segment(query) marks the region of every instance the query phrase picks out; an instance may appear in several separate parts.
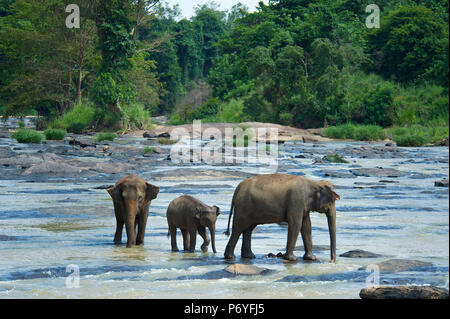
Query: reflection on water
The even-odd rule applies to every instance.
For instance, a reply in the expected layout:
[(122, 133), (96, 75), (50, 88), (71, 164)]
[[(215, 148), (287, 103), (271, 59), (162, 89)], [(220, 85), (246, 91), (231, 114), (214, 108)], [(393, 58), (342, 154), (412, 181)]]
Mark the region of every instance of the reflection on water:
[[(348, 177), (349, 167), (375, 167), (380, 165), (380, 160), (352, 158), (350, 164), (314, 164), (309, 158), (294, 158), (304, 147), (302, 143), (280, 146), (279, 172), (301, 175), (315, 179), (329, 179), (335, 184), (341, 198), (337, 205), (337, 255), (357, 248), (383, 255), (376, 258), (338, 258), (336, 264), (329, 263), (329, 251), (325, 249), (316, 250), (317, 262), (284, 263), (281, 259), (265, 257), (269, 253), (278, 253), (286, 243), (287, 227), (275, 224), (258, 226), (254, 232), (252, 247), (257, 259), (243, 261), (239, 256), (240, 242), (236, 248), (237, 258), (235, 262), (248, 263), (271, 270), (267, 275), (249, 276), (231, 276), (222, 270), (229, 264), (222, 257), (228, 239), (223, 233), (227, 226), (229, 208), (234, 189), (241, 180), (233, 178), (198, 180), (160, 179), (161, 192), (151, 206), (144, 246), (128, 249), (123, 245), (112, 245), (115, 224), (112, 203), (105, 189), (95, 189), (103, 182), (76, 183), (31, 183), (24, 181), (0, 181), (0, 298), (267, 298), (357, 298), (369, 273), (364, 270), (367, 265), (389, 259), (413, 259), (431, 262), (433, 266), (401, 272), (381, 274), (381, 284), (408, 284), (448, 286), (449, 238), (448, 207), (448, 189), (434, 187), (436, 175), (448, 177), (448, 162), (435, 160), (448, 157), (448, 149), (442, 148), (404, 150), (405, 158), (381, 160), (382, 166), (416, 173), (415, 178), (408, 175), (396, 178), (374, 177)], [(209, 204), (221, 207), (222, 213), (217, 222), (216, 246), (218, 253), (185, 252), (171, 253), (164, 210), (171, 200), (183, 194), (190, 194)], [(328, 223), (323, 215), (311, 213), (314, 245), (329, 245)], [(67, 266), (74, 264), (80, 268), (80, 288), (66, 288)], [(198, 169), (227, 170), (231, 167), (198, 165)], [(339, 177), (324, 177), (324, 170), (347, 173)], [(346, 147), (344, 143), (323, 144), (323, 147), (335, 149)], [(146, 176), (169, 170), (166, 166), (152, 169)], [(245, 166), (232, 166), (233, 170), (249, 172)], [(303, 251), (297, 251), (298, 257), (302, 257)]]

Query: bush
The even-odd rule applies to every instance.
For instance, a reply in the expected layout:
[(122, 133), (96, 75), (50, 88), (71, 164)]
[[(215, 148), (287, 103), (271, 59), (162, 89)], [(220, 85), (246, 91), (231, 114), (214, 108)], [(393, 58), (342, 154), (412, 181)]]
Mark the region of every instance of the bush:
[(417, 147), (422, 146), (427, 143), (426, 142), (426, 138), (425, 137), (420, 135), (406, 134), (407, 135), (395, 136), (393, 138), (395, 142), (396, 142), (398, 146), (413, 147)]
[(47, 140), (63, 140), (66, 134), (66, 131), (61, 129), (47, 129), (44, 133)]
[(408, 146), (415, 147), (422, 146), (428, 144), (433, 144), (449, 136), (449, 126), (434, 126), (430, 127), (419, 125), (413, 125), (409, 127), (395, 127), (387, 130), (389, 134), (391, 134), (392, 138), (397, 144), (399, 146)]
[(177, 143), (177, 141), (176, 140), (172, 140), (168, 138), (160, 138), (156, 141), (160, 144), (165, 145), (171, 145)]
[(58, 119), (51, 123), (50, 127), (53, 128), (65, 129), (70, 132), (77, 133), (82, 133), (87, 127), (93, 123), (96, 113), (95, 108), (88, 103), (85, 103), (76, 105), (69, 111), (64, 114)]
[(123, 125), (121, 125), (125, 128), (134, 129), (148, 129), (151, 124), (151, 116), (149, 111), (145, 109), (145, 105), (138, 103), (131, 103), (133, 104), (123, 105), (122, 108), (124, 114)]
[(38, 144), (45, 140), (45, 136), (37, 131), (32, 129), (26, 129), (22, 128), (17, 131), (11, 134), (11, 137), (15, 139), (20, 143), (33, 143)]
[(372, 125), (357, 125), (349, 123), (342, 125), (328, 127), (325, 131), (325, 136), (332, 138), (345, 139), (350, 139), (368, 141), (383, 140), (386, 136), (384, 130), (380, 126)]
[(115, 138), (117, 138), (117, 134), (113, 133), (99, 133), (94, 137), (94, 141), (96, 142), (107, 141), (114, 141)]

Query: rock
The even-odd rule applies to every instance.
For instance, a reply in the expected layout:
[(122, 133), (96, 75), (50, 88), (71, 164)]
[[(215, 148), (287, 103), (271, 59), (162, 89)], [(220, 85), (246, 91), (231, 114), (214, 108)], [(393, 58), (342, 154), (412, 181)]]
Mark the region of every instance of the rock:
[(448, 148), (449, 144), (449, 137), (445, 137), (447, 138), (444, 138), (436, 144), (439, 146), (447, 146)]
[(253, 265), (243, 264), (233, 264), (223, 269), (227, 272), (234, 275), (262, 275), (266, 274), (271, 271), (270, 269), (259, 267)]
[(158, 136), (155, 132), (151, 131), (147, 131), (149, 132), (144, 132), (143, 137), (146, 138), (157, 138)]
[(157, 138), (170, 138), (170, 133), (168, 132), (164, 132), (159, 134), (158, 133)]
[(78, 167), (64, 163), (65, 162), (49, 160), (51, 161), (46, 161), (38, 164), (34, 164), (23, 173), (23, 175), (28, 175), (49, 174), (63, 176), (78, 175), (87, 170), (86, 168)]
[(353, 258), (375, 258), (383, 256), (381, 255), (367, 251), (356, 249), (357, 250), (352, 250), (339, 255), (340, 257)]
[[(422, 269), (434, 265), (430, 262), (425, 262), (417, 260), (399, 259), (389, 259), (391, 260), (384, 261), (380, 263), (374, 264), (379, 267), (379, 271), (382, 272), (389, 273), (406, 271), (415, 270), (424, 270)], [(359, 270), (365, 269), (365, 267), (361, 267)]]
[(354, 176), (353, 174), (344, 172), (336, 171), (326, 171), (324, 174), (325, 177), (343, 178), (353, 178)]
[(0, 235), (0, 241), (7, 241), (16, 240), (17, 238), (13, 236), (9, 236), (1, 234)]
[(435, 181), (435, 187), (449, 187), (449, 180), (445, 179), (439, 181)]
[(305, 155), (299, 154), (301, 155), (297, 155), (293, 158), (306, 158)]
[(404, 176), (407, 174), (405, 173), (395, 169), (389, 168), (376, 167), (374, 168), (363, 168), (351, 169), (350, 172), (356, 176), (375, 177), (388, 177), (392, 178)]
[(440, 288), (431, 286), (383, 286), (379, 287), (362, 288), (359, 294), (362, 299), (449, 299), (449, 294), (447, 289)]
[(93, 143), (89, 141), (78, 138), (75, 138), (70, 136), (65, 139), (68, 141), (69, 145), (74, 145), (82, 147), (80, 148), (92, 147), (96, 147), (95, 143)]
[(323, 162), (324, 161), (335, 163), (349, 163), (348, 161), (344, 159), (338, 154), (334, 154), (330, 155), (327, 155), (322, 158)]

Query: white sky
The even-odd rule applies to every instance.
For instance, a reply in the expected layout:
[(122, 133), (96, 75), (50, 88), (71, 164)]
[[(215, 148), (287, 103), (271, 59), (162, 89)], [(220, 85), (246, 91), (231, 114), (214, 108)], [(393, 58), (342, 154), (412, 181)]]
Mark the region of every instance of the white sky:
[[(179, 3), (182, 13), (183, 17), (190, 18), (194, 13), (194, 8), (198, 5), (202, 5), (211, 2), (208, 0), (162, 0), (167, 3), (172, 7), (172, 6)], [(234, 5), (240, 2), (248, 7), (250, 12), (255, 11), (257, 6), (260, 1), (262, 1), (267, 4), (269, 2), (266, 0), (214, 0), (214, 2), (220, 4), (220, 10), (229, 10)]]

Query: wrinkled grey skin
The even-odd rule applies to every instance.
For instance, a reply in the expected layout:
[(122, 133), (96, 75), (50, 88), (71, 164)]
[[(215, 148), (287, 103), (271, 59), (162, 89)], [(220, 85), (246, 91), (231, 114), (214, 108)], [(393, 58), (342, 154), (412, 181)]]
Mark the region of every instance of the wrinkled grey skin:
[[(190, 252), (195, 252), (197, 230), (204, 241), (201, 247), (203, 252), (207, 252), (209, 243), (211, 242), (213, 252), (216, 253), (215, 242), (215, 224), (220, 211), (219, 207), (215, 206), (209, 206), (192, 196), (184, 195), (173, 200), (169, 205), (167, 211), (167, 220), (169, 229), (169, 233), (171, 237), (171, 247), (173, 252), (178, 251), (176, 239), (176, 232), (177, 228), (181, 229), (183, 237), (183, 249)], [(210, 228), (211, 240), (210, 239), (206, 232), (206, 227)]]
[(234, 208), (234, 215), (231, 235), (224, 254), (226, 259), (233, 259), (235, 246), (241, 234), (243, 234), (241, 253), (242, 258), (256, 258), (251, 249), (251, 234), (255, 227), (260, 224), (287, 222), (288, 226), (288, 237), (284, 259), (294, 261), (298, 259), (293, 253), (299, 233), (301, 232), (305, 249), (304, 260), (316, 260), (312, 252), (312, 237), (310, 212), (315, 211), (327, 215), (330, 237), (331, 262), (336, 260), (336, 213), (335, 200), (341, 199), (334, 191), (333, 185), (326, 181), (314, 181), (303, 177), (283, 174), (268, 174), (253, 177), (242, 181), (235, 190), (229, 215), (227, 235), (229, 235), (230, 221)]
[(121, 243), (123, 227), (125, 225), (127, 236), (127, 249), (133, 245), (143, 245), (148, 214), (151, 201), (156, 198), (159, 192), (160, 188), (148, 183), (137, 175), (133, 174), (122, 178), (112, 187), (107, 190), (113, 201), (116, 220), (116, 230), (114, 238), (114, 242), (117, 244)]

